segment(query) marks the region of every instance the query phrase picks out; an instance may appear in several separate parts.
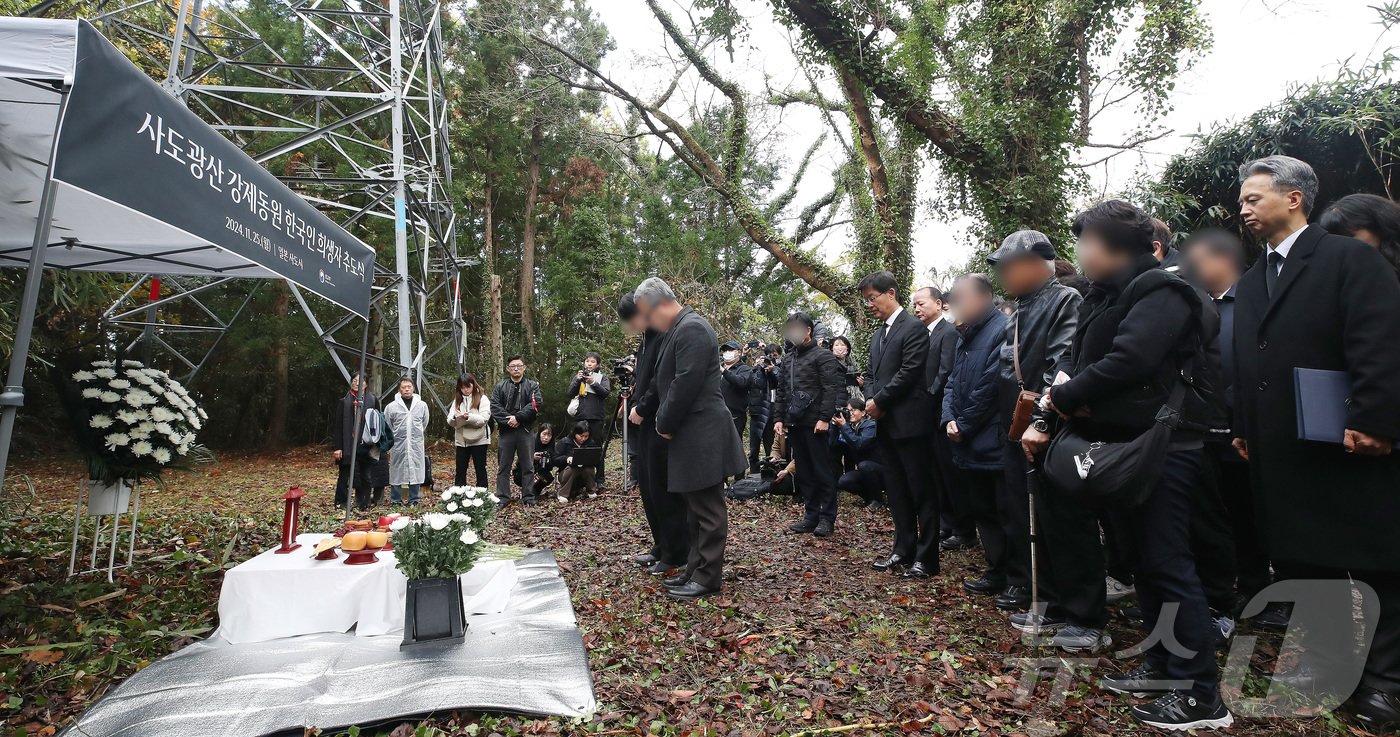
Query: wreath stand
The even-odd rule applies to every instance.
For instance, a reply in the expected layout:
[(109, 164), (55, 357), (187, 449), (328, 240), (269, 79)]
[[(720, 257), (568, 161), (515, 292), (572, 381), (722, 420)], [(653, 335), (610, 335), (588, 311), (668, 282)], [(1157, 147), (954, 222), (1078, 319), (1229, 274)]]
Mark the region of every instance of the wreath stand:
[[(70, 553), (69, 577), (105, 571), (108, 582), (112, 584), (114, 569), (131, 567), (134, 551), (140, 510), (140, 483), (127, 480), (113, 486), (106, 486), (88, 479), (82, 479), (78, 488)], [(93, 517), (91, 548), (85, 570), (77, 570), (79, 546), (84, 537), (83, 517)], [(124, 523), (129, 529), (124, 562), (117, 564), (117, 547)], [(99, 551), (106, 546), (107, 559), (105, 568), (99, 566)], [(111, 538), (104, 544), (104, 538), (109, 534)], [(110, 527), (106, 522), (110, 516)]]

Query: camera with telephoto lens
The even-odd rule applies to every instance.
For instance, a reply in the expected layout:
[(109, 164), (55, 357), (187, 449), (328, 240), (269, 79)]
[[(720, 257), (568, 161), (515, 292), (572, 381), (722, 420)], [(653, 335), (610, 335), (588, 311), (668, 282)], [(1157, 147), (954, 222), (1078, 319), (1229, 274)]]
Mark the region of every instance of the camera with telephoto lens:
[(625, 378), (630, 379), (635, 368), (636, 356), (634, 353), (620, 358), (609, 359), (614, 375), (620, 378)]

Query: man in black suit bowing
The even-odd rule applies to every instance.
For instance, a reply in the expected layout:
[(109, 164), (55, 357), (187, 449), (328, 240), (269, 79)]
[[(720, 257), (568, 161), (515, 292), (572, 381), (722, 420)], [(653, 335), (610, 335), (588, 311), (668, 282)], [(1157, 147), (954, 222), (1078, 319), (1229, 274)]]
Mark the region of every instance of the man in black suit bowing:
[(895, 277), (885, 270), (867, 275), (858, 286), (865, 304), (880, 322), (872, 336), (864, 387), (867, 394), (866, 413), (878, 422), (877, 435), (888, 497), (895, 528), (893, 553), (871, 564), (878, 570), (892, 570), (907, 567), (903, 575), (910, 578), (927, 578), (939, 572), (938, 526), (939, 500), (932, 481), (929, 461), (934, 423), (932, 400), (925, 382), (929, 347), (929, 332), (918, 320), (901, 308)]
[[(1240, 166), (1241, 219), (1268, 247), (1237, 285), (1234, 322), (1234, 414), (1235, 446), (1250, 461), (1262, 534), (1276, 568), (1297, 579), (1329, 579), (1369, 584), (1379, 600), (1379, 614), (1364, 623), (1374, 634), (1361, 679), (1347, 706), (1372, 732), (1400, 727), (1400, 559), (1394, 544), (1400, 532), (1400, 459), (1391, 449), (1400, 431), (1400, 285), (1380, 253), (1360, 241), (1331, 234), (1307, 221), (1319, 184), (1310, 165), (1288, 156), (1268, 156)], [(1303, 656), (1319, 691), (1344, 696), (1356, 683), (1350, 585), (1320, 591), (1295, 604), (1294, 619), (1312, 639), (1327, 638), (1332, 642), (1311, 642)], [(1294, 368), (1328, 369), (1345, 372), (1350, 386), (1342, 444), (1298, 440), (1296, 407), (1310, 397), (1294, 395)], [(1315, 616), (1327, 598), (1336, 617)]]

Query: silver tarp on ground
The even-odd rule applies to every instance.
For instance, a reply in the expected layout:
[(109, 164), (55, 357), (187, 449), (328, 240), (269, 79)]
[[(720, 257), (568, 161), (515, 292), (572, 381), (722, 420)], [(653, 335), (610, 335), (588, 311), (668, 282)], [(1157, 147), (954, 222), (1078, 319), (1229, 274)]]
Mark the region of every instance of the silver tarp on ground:
[(503, 614), (471, 616), (464, 644), (422, 651), (400, 651), (398, 636), (358, 637), (353, 634), (323, 634), (231, 646), (215, 635), (167, 657), (137, 673), (92, 707), (62, 735), (142, 737), (252, 737), (311, 726), (329, 729), (455, 709), (514, 712), (543, 715), (580, 716), (593, 712), (595, 704), (586, 653), (565, 585), (550, 551), (535, 551), (517, 563), (520, 577)]

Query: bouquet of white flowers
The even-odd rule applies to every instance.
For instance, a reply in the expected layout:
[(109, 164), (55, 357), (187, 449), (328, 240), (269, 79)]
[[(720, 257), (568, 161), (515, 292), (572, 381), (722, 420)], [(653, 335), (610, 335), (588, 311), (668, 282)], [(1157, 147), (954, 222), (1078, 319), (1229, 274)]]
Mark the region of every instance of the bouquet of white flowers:
[(485, 545), (483, 534), (496, 509), (497, 498), (485, 489), (474, 487), (451, 487), (442, 493), (439, 511), (429, 512), (416, 519), (400, 518), (391, 524), (394, 550), (398, 568), (410, 579), (455, 577), (472, 570)]
[(186, 468), (190, 460), (209, 460), (208, 451), (195, 443), (196, 433), (208, 416), (195, 402), (183, 386), (164, 372), (131, 360), (91, 362), (90, 367), (73, 373), (70, 382), (62, 382), (66, 408), (88, 467), (89, 478), (105, 484), (112, 484), (125, 480), (157, 480), (166, 468)]

